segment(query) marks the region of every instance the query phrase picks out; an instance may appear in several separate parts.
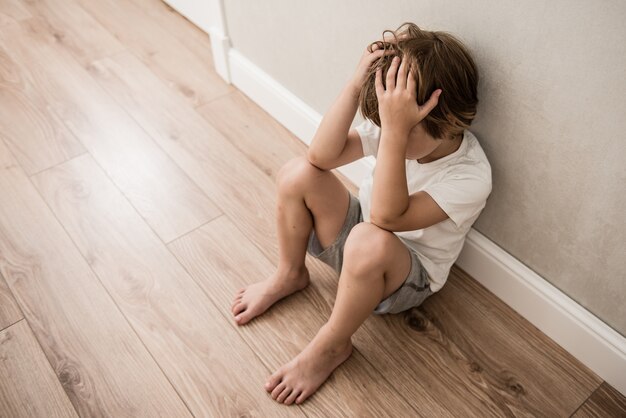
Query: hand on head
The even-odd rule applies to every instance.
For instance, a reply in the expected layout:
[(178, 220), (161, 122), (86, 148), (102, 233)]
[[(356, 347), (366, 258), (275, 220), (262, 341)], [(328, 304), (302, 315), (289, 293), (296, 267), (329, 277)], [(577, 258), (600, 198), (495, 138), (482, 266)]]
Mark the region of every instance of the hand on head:
[(351, 81), (356, 91), (360, 91), (362, 85), (367, 79), (369, 71), (373, 63), (382, 57), (394, 54), (394, 51), (381, 49), (378, 44), (374, 44), (371, 48), (370, 52), (370, 46), (367, 47), (363, 53), (354, 75)]
[(375, 81), (376, 94), (378, 101), (380, 119), (382, 128), (395, 130), (407, 137), (409, 132), (427, 116), (436, 106), (442, 90), (438, 89), (434, 91), (428, 101), (421, 106), (417, 102), (417, 83), (412, 71), (408, 69), (407, 60), (395, 56), (386, 74), (386, 81), (383, 86), (382, 68), (377, 69)]

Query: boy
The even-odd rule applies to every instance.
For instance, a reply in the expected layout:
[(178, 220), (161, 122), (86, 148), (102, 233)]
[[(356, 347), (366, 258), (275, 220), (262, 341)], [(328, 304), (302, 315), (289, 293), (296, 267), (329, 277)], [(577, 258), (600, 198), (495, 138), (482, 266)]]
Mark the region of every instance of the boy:
[[(306, 252), (332, 266), (340, 275), (336, 300), (329, 320), (301, 353), (270, 376), (264, 387), (274, 399), (285, 404), (303, 403), (352, 352), (351, 336), (370, 314), (397, 313), (419, 305), (444, 285), (450, 268), (458, 256), (467, 233), (483, 208), (491, 189), (491, 171), (489, 163), (474, 135), (467, 130), (476, 115), (478, 74), (472, 58), (460, 41), (447, 33), (425, 31), (412, 24), (404, 24), (393, 33), (393, 42), (377, 41), (366, 49), (354, 75), (324, 117), (309, 148), (307, 157), (292, 159), (279, 171), (278, 179), (277, 224), (280, 258), (276, 274), (240, 290), (233, 301), (232, 310), (237, 324), (242, 325), (262, 313), (278, 300), (308, 286), (309, 274), (305, 266)], [(376, 169), (361, 185), (358, 199), (349, 192), (330, 170), (361, 158), (366, 155), (376, 155)], [(367, 121), (353, 129), (349, 129), (358, 107)]]

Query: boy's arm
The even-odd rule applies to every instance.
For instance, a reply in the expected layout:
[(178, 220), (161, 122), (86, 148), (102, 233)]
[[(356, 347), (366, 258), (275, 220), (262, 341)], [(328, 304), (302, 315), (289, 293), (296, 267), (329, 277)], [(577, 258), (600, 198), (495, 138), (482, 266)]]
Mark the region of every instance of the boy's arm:
[(382, 71), (378, 71), (376, 77), (376, 88), (382, 129), (374, 176), (370, 217), (371, 222), (383, 228), (397, 231), (421, 229), (445, 220), (447, 215), (426, 192), (418, 192), (409, 196), (407, 184), (405, 164), (407, 143), (410, 130), (422, 120), (438, 103), (438, 94), (434, 93), (426, 104), (421, 107), (417, 105), (415, 96), (416, 86), (412, 74), (408, 73), (404, 62), (400, 67), (396, 86), (396, 73), (400, 59), (395, 59), (387, 73), (386, 88), (382, 85)]
[(376, 168), (374, 175), (370, 219), (371, 223), (391, 231), (407, 231), (425, 228), (445, 220), (448, 216), (427, 192), (420, 191), (410, 195), (408, 191), (405, 164), (406, 142), (407, 133), (383, 129), (377, 157)]
[(355, 73), (350, 81), (343, 89), (331, 107), (324, 116), (312, 140), (307, 153), (309, 160), (314, 164), (318, 163), (321, 165), (334, 160), (341, 155), (345, 147), (350, 127), (358, 108), (358, 100), (360, 89), (366, 78), (370, 66), (378, 59), (385, 55), (389, 55), (393, 51), (385, 51), (374, 46), (372, 53), (366, 49), (363, 54)]
[(321, 164), (336, 159), (342, 152), (345, 146), (347, 139), (349, 130), (358, 108), (358, 100), (359, 90), (352, 83), (348, 83), (343, 89), (329, 110), (324, 116), (316, 132), (307, 152), (308, 159), (314, 164)]

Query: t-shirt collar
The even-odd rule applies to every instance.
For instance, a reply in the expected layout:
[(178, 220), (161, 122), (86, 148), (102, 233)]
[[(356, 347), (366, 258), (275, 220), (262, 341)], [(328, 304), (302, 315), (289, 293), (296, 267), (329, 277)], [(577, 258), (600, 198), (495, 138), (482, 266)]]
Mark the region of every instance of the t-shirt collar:
[(420, 163), (416, 160), (411, 160), (412, 162), (421, 167), (431, 169), (429, 168), (434, 168), (439, 167), (451, 160), (456, 158), (461, 155), (462, 155), (466, 152), (468, 140), (467, 130), (464, 130), (461, 144), (457, 150), (450, 154), (437, 160), (426, 163)]

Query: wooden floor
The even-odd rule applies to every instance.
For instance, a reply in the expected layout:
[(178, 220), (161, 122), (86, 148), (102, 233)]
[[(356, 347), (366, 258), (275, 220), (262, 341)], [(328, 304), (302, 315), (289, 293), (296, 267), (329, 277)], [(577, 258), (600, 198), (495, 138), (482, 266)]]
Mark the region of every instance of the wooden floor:
[[(213, 70), (209, 38), (158, 0), (1, 0), (0, 15), (0, 417), (41, 416), (164, 416), (357, 417), (462, 416), (625, 416), (626, 399), (457, 267), (445, 287), (419, 308), (397, 315), (371, 316), (354, 337), (355, 352), (305, 404), (286, 406), (276, 403), (262, 387), (267, 376), (305, 347), (332, 311), (338, 276), (317, 260), (306, 258), (313, 282), (307, 289), (282, 301), (264, 315), (242, 327), (235, 326), (229, 308), (236, 289), (272, 274), (278, 260), (275, 220), (276, 171), (288, 160), (304, 153), (306, 147), (235, 88), (224, 83)], [(354, 194), (357, 188), (342, 179)]]

